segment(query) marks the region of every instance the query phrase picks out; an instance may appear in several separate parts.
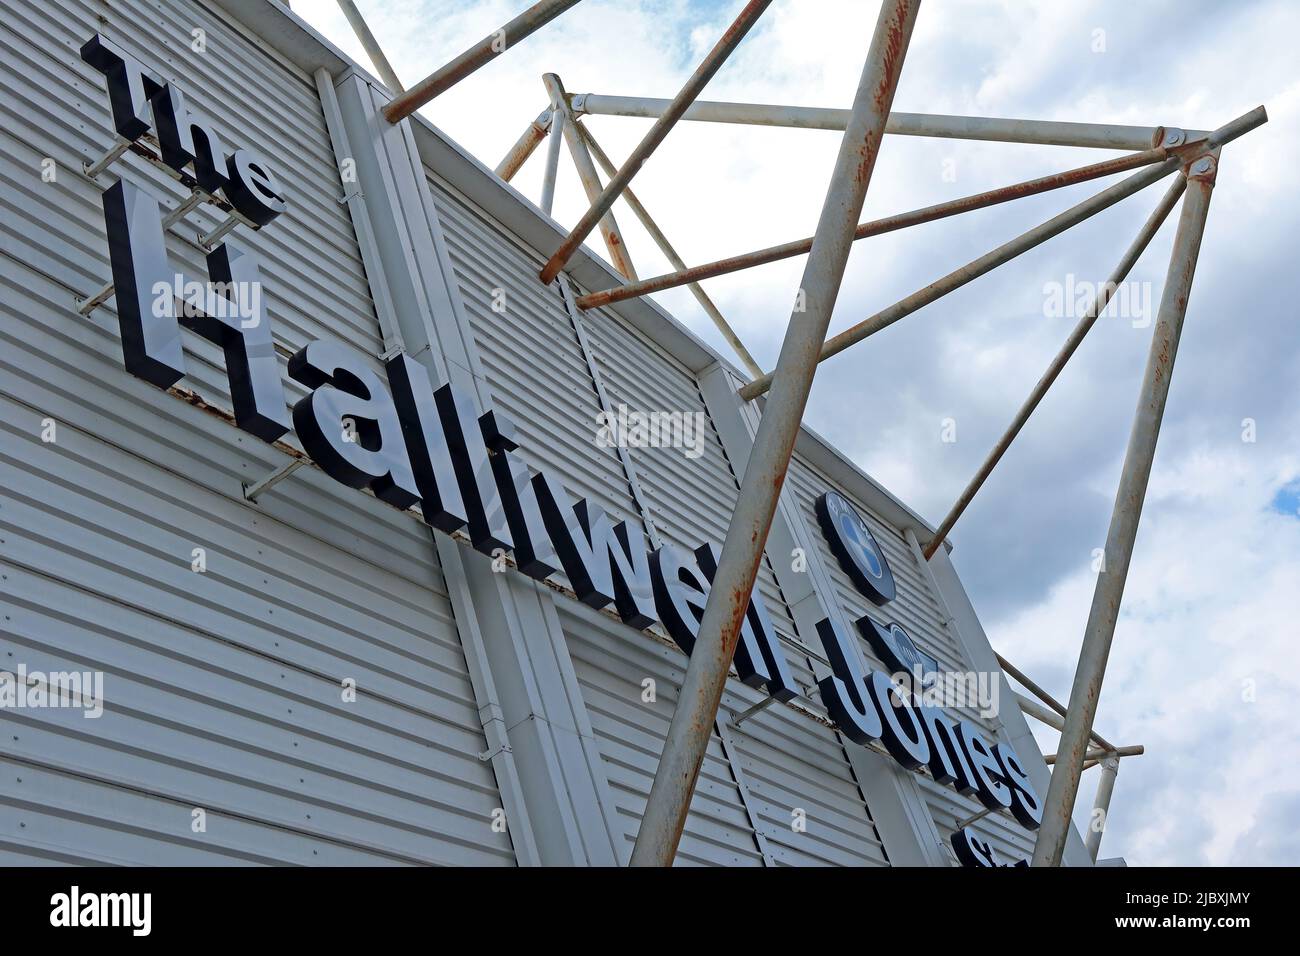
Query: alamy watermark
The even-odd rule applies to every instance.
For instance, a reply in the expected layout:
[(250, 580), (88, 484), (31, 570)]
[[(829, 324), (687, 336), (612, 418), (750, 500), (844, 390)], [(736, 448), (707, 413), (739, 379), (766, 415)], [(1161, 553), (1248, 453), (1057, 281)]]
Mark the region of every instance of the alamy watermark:
[(596, 414), (596, 444), (601, 447), (644, 448), (682, 448), (687, 459), (697, 459), (703, 456), (707, 423), (704, 411), (654, 411), (644, 412), (631, 409), (621, 402), (614, 411), (602, 411)]
[(929, 670), (917, 664), (911, 672), (900, 671), (890, 675), (890, 680), (903, 699), (914, 697), (917, 703), (929, 707), (975, 710), (980, 716), (987, 719), (997, 717), (999, 712), (1001, 682), (999, 674), (990, 672)]
[(222, 319), (239, 320), (241, 328), (254, 328), (260, 323), (262, 312), (261, 306), (262, 296), (261, 283), (242, 281), (220, 282), (188, 280), (178, 272), (170, 282), (156, 281), (151, 288), (153, 313), (156, 317), (171, 316), (172, 302), (177, 303), (178, 314), (188, 318), (207, 316)]
[(1152, 282), (1127, 281), (1120, 283), (1078, 280), (1073, 273), (1068, 273), (1064, 282), (1050, 281), (1043, 285), (1043, 313), (1046, 318), (1081, 318), (1088, 313), (1100, 296), (1108, 295), (1108, 301), (1097, 317), (1129, 319), (1133, 328), (1147, 328), (1151, 323), (1153, 315), (1152, 303), (1153, 297)]
[(63, 708), (83, 710), (86, 718), (99, 718), (104, 712), (104, 673), (97, 671), (66, 671), (52, 672), (28, 671), (26, 664), (20, 664), (16, 672), (0, 670), (0, 710)]
[(58, 928), (106, 928), (116, 927), (130, 929), (133, 936), (140, 937), (151, 935), (152, 894), (147, 892), (81, 892), (79, 885), (73, 885), (67, 893), (55, 893), (50, 900), (51, 910), (49, 920), (51, 926)]

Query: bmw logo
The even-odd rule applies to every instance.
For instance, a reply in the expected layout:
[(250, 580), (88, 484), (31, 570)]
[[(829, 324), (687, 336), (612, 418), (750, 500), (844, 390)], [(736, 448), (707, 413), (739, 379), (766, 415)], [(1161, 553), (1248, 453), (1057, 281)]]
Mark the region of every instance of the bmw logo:
[(859, 590), (875, 604), (882, 605), (894, 599), (896, 591), (891, 571), (881, 549), (861, 515), (844, 497), (834, 491), (827, 491), (816, 500), (816, 511), (823, 534), (840, 565)]
[(882, 625), (864, 616), (856, 622), (858, 630), (868, 642), (877, 656), (894, 673), (905, 673), (915, 680), (916, 691), (933, 683), (928, 679), (937, 673), (939, 665), (936, 659), (919, 648), (901, 625), (894, 623)]

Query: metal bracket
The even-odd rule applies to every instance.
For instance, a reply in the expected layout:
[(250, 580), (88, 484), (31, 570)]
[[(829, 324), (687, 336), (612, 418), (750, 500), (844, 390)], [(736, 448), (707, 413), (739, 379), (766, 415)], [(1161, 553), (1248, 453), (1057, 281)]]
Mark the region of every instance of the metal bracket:
[(978, 812), (956, 823), (954, 832), (957, 832), (978, 821), (989, 815), (992, 811), (988, 808), (984, 808)]
[(512, 754), (512, 748), (507, 744), (503, 744), (489, 750), (478, 753), (478, 760), (485, 762), (490, 761), (500, 754)]
[(764, 699), (735, 716), (728, 722), (731, 727), (738, 727), (745, 721), (756, 714), (761, 712), (775, 702), (776, 698), (768, 695)]
[(196, 187), (192, 191), (189, 196), (163, 217), (162, 222), (162, 229), (167, 230), (194, 209), (213, 198), (210, 194), (200, 188)]
[(77, 295), (74, 299), (78, 313), (84, 317), (89, 315), (96, 307), (114, 295), (115, 284), (110, 281), (89, 296), (84, 298)]
[(82, 171), (87, 177), (93, 180), (97, 178), (99, 174), (114, 164), (131, 146), (131, 142), (119, 136), (112, 147), (99, 159), (93, 162), (82, 162)]
[(292, 459), (264, 478), (252, 484), (243, 483), (243, 496), (246, 500), (255, 502), (260, 495), (291, 475), (310, 461), (307, 457)]
[(199, 234), (196, 241), (205, 251), (209, 251), (225, 236), (240, 224), (240, 217), (232, 212), (224, 221), (212, 230), (205, 234)]

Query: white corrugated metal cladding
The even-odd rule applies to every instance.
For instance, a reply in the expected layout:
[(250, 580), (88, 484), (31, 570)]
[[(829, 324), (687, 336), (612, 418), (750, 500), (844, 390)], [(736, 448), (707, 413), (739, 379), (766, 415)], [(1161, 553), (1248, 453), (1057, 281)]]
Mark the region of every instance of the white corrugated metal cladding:
[[(245, 0), (0, 3), (0, 340), (0, 671), (103, 671), (104, 716), (87, 720), (75, 709), (0, 710), (0, 861), (160, 864), (286, 863), (510, 865), (530, 858), (495, 820), (513, 792), (483, 729), (493, 708), (457, 595), (454, 554), (441, 561), (426, 525), (307, 466), (251, 503), (242, 490), (302, 452), (291, 432), (277, 449), (235, 429), (222, 350), (193, 334), (184, 337), (188, 375), (169, 396), (125, 372), (113, 299), (82, 318), (73, 304), (110, 277), (101, 193), (119, 174), (173, 207), (187, 192), (130, 151), (96, 183), (79, 172), (115, 141), (102, 76), (79, 59), (78, 48), (98, 32), (181, 89), (228, 142), (263, 154), (287, 191), (288, 211), (266, 229), (236, 233), (257, 254), (281, 363), (312, 339), (337, 340), (379, 362), (384, 343), (371, 294), (373, 260), (354, 230), (314, 68), (338, 60), (301, 54), (327, 46), (280, 11), (294, 38), (262, 36), (223, 10)], [(736, 468), (701, 388), (704, 349), (649, 303), (575, 314), (558, 290), (537, 283), (542, 217), (473, 163), (431, 164), (426, 146), (455, 147), (421, 124), (424, 171), (488, 391), (520, 430), (519, 456), (644, 534), (647, 545), (721, 542), (738, 492)], [(760, 571), (761, 590), (802, 697), (731, 722), (765, 695), (730, 681), (678, 856), (682, 864), (890, 865), (889, 847), (949, 836), (955, 821), (980, 809), (972, 800), (889, 765), (911, 788), (926, 831), (882, 832), (884, 812), (869, 809), (862, 761), (829, 722), (815, 686), (828, 669), (820, 647), (773, 553)], [(601, 811), (626, 862), (687, 660), (658, 625), (641, 633), (575, 601), (559, 587), (538, 589), (558, 617), (578, 732), (596, 740)], [(788, 510), (810, 530), (835, 593), (819, 596), (850, 615), (897, 621), (947, 670), (976, 669), (904, 538), (900, 507), (809, 435), (789, 470)], [(869, 522), (898, 580), (898, 598), (882, 610), (863, 600), (815, 530), (814, 497), (833, 488), (848, 497)], [(704, 414), (700, 457), (673, 448), (607, 449), (594, 440), (597, 413), (616, 406)], [(170, 261), (190, 278), (207, 276), (198, 237), (221, 219), (202, 205), (168, 232)], [(1010, 859), (1027, 855), (1032, 840), (1008, 816), (992, 813), (974, 827)], [(482, 198), (490, 192), (538, 228), (507, 226)], [(993, 736), (1009, 736), (1000, 723), (963, 712)], [(205, 30), (206, 52), (192, 49), (194, 29)], [(504, 290), (509, 309), (493, 309), (494, 290)], [(305, 390), (284, 377), (290, 403)]]
[[(157, 75), (177, 82), (229, 143), (252, 146), (282, 174), (290, 208), (272, 228), (239, 236), (260, 255), (268, 308), (282, 356), (317, 338), (338, 339), (377, 359), (381, 339), (313, 79), (203, 5), (141, 2), (8, 4), (0, 21), (3, 191), (3, 440), (0, 469), (4, 612), (0, 668), (26, 661), (30, 670), (103, 670), (106, 701), (103, 717), (89, 720), (70, 710), (7, 710), (0, 773), (0, 860), (136, 863), (514, 863), (510, 839), (490, 826), (499, 800), (470, 678), (435, 554), (423, 523), (306, 468), (254, 505), (243, 500), (241, 482), (258, 480), (283, 463), (286, 455), (125, 373), (112, 302), (81, 319), (71, 305), (109, 277), (101, 188), (78, 173), (82, 161), (100, 156), (114, 140), (102, 77), (81, 61), (77, 50), (96, 31), (119, 44)], [(185, 338), (188, 387), (219, 408), (231, 407), (221, 350), (192, 334)], [(171, 261), (189, 277), (207, 275), (194, 235), (219, 221), (205, 210), (170, 232)], [(174, 206), (186, 192), (129, 153), (116, 170)], [(351, 677), (361, 690), (355, 703), (344, 703), (341, 683)], [(206, 30), (208, 53), (191, 50), (193, 29)], [(191, 571), (194, 548), (206, 549), (206, 574)], [(45, 156), (58, 164), (55, 183), (40, 180)], [(40, 440), (45, 418), (57, 421), (57, 441)], [(205, 810), (206, 832), (195, 832), (194, 809)], [(292, 402), (302, 391), (286, 378)]]

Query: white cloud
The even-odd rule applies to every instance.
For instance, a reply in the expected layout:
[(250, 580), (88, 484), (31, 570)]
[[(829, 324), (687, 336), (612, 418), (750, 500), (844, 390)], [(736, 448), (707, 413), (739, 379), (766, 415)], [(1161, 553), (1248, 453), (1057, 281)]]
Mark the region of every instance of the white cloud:
[[(1300, 618), (1300, 519), (1268, 508), (1278, 483), (1269, 468), (1255, 469), (1255, 447), (1244, 443), (1235, 455), (1198, 447), (1180, 457), (1165, 455), (1150, 492), (1100, 701), (1097, 730), (1118, 745), (1144, 743), (1148, 754), (1122, 761), (1104, 851), (1125, 854), (1132, 863), (1229, 863), (1238, 842), (1278, 794), (1300, 793), (1300, 768), (1279, 755), (1300, 752), (1300, 737), (1291, 715), (1292, 702), (1300, 695), (1300, 676), (1295, 667), (1296, 623)], [(1056, 585), (1046, 600), (1010, 617), (996, 632), (1003, 652), (1066, 699), (1073, 670), (1072, 651), (1081, 641), (1095, 580), (1087, 551), (1080, 548), (1077, 571)], [(1083, 822), (1090, 808), (1095, 777), (1086, 775), (1075, 819)], [(1287, 833), (1255, 834), (1256, 851), (1288, 838)], [(1283, 473), (1294, 475), (1300, 466), (1294, 457)]]

